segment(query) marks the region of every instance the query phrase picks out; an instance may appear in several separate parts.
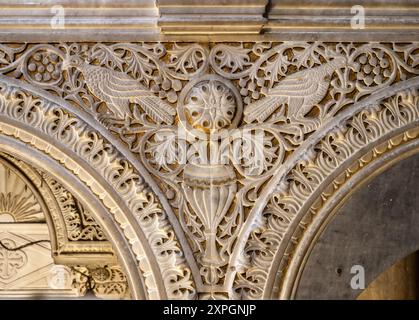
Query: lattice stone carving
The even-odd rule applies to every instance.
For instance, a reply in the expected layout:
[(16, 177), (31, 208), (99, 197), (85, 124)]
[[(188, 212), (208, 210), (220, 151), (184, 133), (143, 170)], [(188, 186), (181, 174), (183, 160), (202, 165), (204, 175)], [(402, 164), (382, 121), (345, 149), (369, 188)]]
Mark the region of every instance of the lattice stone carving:
[[(271, 195), (257, 227), (253, 230), (244, 249), (245, 261), (235, 280), (234, 288), (241, 297), (253, 299), (262, 297), (268, 276), (275, 255), (287, 233), (292, 229), (291, 224), (296, 219), (302, 208), (318, 189), (324, 191), (308, 210), (306, 216), (297, 228), (302, 234), (317, 212), (326, 201), (344, 181), (359, 171), (370, 162), (401, 144), (419, 138), (419, 97), (418, 92), (419, 84), (413, 89), (401, 92), (376, 104), (372, 104), (355, 114), (339, 126), (330, 132), (311, 149), (307, 158), (299, 160), (277, 185)], [(393, 132), (396, 136), (375, 147), (357, 160), (327, 188), (319, 189), (322, 183), (351, 157), (367, 145), (375, 142)], [(294, 254), (295, 245), (300, 241), (296, 236), (286, 253), (287, 260)], [(287, 266), (285, 260), (277, 272), (284, 272)], [(397, 135), (398, 130), (406, 125), (406, 132)], [(410, 131), (408, 124), (416, 124)]]
[[(45, 113), (17, 108), (15, 117), (25, 114), (25, 121), (42, 127), (45, 132), (57, 133), (53, 126), (61, 127), (62, 141), (84, 156), (91, 166), (109, 166), (116, 157), (110, 150), (128, 150), (111, 176), (104, 168), (98, 168), (119, 194), (123, 194), (127, 205), (140, 219), (136, 223), (145, 230), (171, 297), (195, 297), (196, 290), (201, 298), (259, 298), (263, 296), (268, 276), (274, 263), (275, 252), (283, 240), (282, 230), (293, 221), (293, 213), (305, 204), (300, 196), (316, 190), (317, 176), (310, 176), (304, 164), (309, 163), (319, 155), (330, 154), (312, 169), (315, 174), (325, 169), (354, 147), (358, 148), (365, 142), (367, 147), (377, 138), (399, 128), (416, 126), (417, 92), (397, 93), (415, 87), (419, 68), (419, 45), (415, 43), (388, 43), (258, 42), (254, 43), (211, 43), (207, 44), (143, 43), (86, 44), (82, 43), (2, 45), (0, 51), (5, 54), (0, 64), (0, 72), (53, 94), (62, 103), (68, 103), (80, 110), (75, 117), (54, 106)], [(98, 130), (107, 129), (118, 142), (106, 144), (96, 132), (85, 133), (82, 121), (84, 117), (95, 119)], [(154, 180), (145, 178), (153, 191), (146, 190), (131, 164), (138, 160)], [(11, 89), (3, 89), (3, 95), (11, 90), (14, 95), (30, 101), (28, 105), (38, 106), (41, 102)], [(177, 290), (165, 273), (171, 271), (181, 289)], [(309, 144), (323, 138), (327, 140), (321, 145), (308, 149)], [(81, 149), (78, 139), (88, 141)], [(182, 261), (182, 267), (177, 269), (175, 261)], [(29, 118), (29, 114), (39, 118), (38, 122)], [(112, 160), (102, 161), (104, 153)], [(164, 207), (164, 212), (157, 202), (157, 196)], [(326, 136), (337, 127), (333, 136)]]

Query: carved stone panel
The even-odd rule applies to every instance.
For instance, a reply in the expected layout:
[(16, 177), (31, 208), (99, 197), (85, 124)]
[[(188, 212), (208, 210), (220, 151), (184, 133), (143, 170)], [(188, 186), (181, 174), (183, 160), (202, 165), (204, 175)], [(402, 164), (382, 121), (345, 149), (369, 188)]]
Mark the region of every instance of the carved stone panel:
[[(102, 253), (115, 254), (121, 261), (134, 296), (144, 298), (220, 299), (233, 298), (255, 299), (287, 296), (298, 271), (298, 248), (318, 223), (315, 213), (326, 208), (339, 188), (355, 176), (364, 174), (368, 166), (385, 161), (389, 154), (416, 147), (418, 132), (419, 45), (415, 43), (291, 42), (217, 43), (95, 43), (3, 44), (0, 49), (4, 56), (0, 63), (0, 136), (26, 146), (49, 161), (53, 172), (44, 171), (34, 159), (32, 164), (51, 193), (66, 231), (61, 249), (55, 250), (63, 257), (74, 248), (93, 258), (95, 248)], [(69, 177), (83, 188), (85, 196), (63, 177)], [(114, 271), (104, 268), (97, 277), (102, 279)]]
[[(83, 297), (89, 290), (99, 298), (114, 299), (129, 298), (128, 284), (124, 273), (118, 265), (114, 265), (115, 259), (111, 256), (112, 252), (103, 232), (91, 215), (75, 197), (46, 174), (40, 173), (21, 161), (7, 154), (1, 154), (0, 163), (0, 298), (17, 297), (21, 298), (74, 297)], [(51, 238), (55, 238), (63, 231), (64, 242), (57, 247), (64, 246), (72, 252), (56, 251), (51, 244)], [(71, 261), (61, 256), (71, 254), (73, 263), (82, 264), (94, 261), (95, 265), (77, 266), (57, 264), (57, 261)], [(104, 252), (98, 241), (106, 242), (109, 252)], [(77, 257), (82, 252), (94, 256), (89, 258)], [(88, 272), (80, 272), (80, 267)], [(46, 223), (55, 220), (50, 226)], [(102, 269), (105, 275), (99, 276)], [(63, 224), (57, 221), (63, 218)], [(108, 264), (100, 265), (101, 261)], [(47, 197), (53, 195), (52, 199)]]
[[(0, 248), (0, 297), (28, 297), (35, 298), (45, 296), (77, 297), (77, 291), (71, 288), (70, 272), (67, 279), (64, 274), (61, 285), (53, 284), (54, 280), (54, 270), (58, 267), (54, 264), (51, 254), (51, 249), (49, 243), (40, 243), (15, 251), (10, 251), (3, 247)], [(0, 240), (2, 244), (8, 248), (15, 248), (30, 242), (48, 239), (48, 229), (46, 224), (40, 224), (20, 223), (18, 224), (0, 224)]]

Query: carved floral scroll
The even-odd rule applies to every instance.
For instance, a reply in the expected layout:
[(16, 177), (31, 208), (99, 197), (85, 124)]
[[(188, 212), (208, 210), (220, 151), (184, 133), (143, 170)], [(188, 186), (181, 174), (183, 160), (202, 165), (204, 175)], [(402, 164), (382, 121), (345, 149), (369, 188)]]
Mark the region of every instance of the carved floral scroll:
[[(158, 269), (167, 298), (265, 298), (280, 291), (281, 279), (287, 271), (285, 258), (293, 254), (288, 249), (299, 237), (290, 237), (296, 224), (310, 223), (310, 219), (299, 223), (300, 215), (310, 210), (308, 200), (336, 170), (350, 159), (356, 159), (359, 150), (373, 150), (383, 140), (404, 132), (403, 140), (417, 137), (418, 110), (417, 79), (419, 59), (419, 46), (415, 43), (347, 43), (295, 42), (273, 43), (120, 43), (4, 44), (0, 45), (1, 98), (0, 113), (50, 136), (69, 148), (106, 180), (135, 218), (120, 222), (118, 227), (142, 230), (155, 260), (145, 267), (141, 265), (143, 259), (137, 254), (141, 272), (146, 277)], [(63, 191), (54, 178), (45, 175), (45, 181), (69, 207), (61, 208), (66, 222), (71, 225), (69, 236), (72, 240), (104, 240), (105, 236), (89, 211)], [(156, 277), (144, 283), (150, 293), (163, 290)], [(130, 237), (135, 231), (125, 232), (134, 253), (141, 238)], [(121, 215), (112, 211), (113, 205), (106, 205), (117, 221)], [(7, 83), (13, 77), (17, 82)]]

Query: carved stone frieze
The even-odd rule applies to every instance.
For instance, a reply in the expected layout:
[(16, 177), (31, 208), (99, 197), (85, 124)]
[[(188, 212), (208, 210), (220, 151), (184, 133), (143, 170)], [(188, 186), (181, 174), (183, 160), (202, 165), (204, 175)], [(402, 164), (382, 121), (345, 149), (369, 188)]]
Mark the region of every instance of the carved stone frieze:
[[(370, 156), (378, 157), (386, 152), (385, 147), (416, 139), (418, 122), (419, 43), (358, 43), (340, 42), (168, 43), (72, 43), (50, 44), (1, 44), (0, 133), (29, 145), (55, 161), (90, 190), (107, 211), (105, 216), (67, 191), (56, 172), (43, 174), (44, 180), (56, 198), (65, 223), (69, 241), (105, 241), (105, 230), (120, 230), (136, 262), (147, 298), (269, 298), (280, 293), (288, 272), (287, 265), (302, 229), (315, 220), (312, 206), (321, 206), (323, 202), (317, 198), (331, 180), (339, 178), (340, 170), (362, 171), (364, 166), (356, 162)], [(116, 285), (111, 291), (124, 296), (127, 287)], [(97, 277), (111, 276), (114, 271), (104, 268)], [(126, 273), (128, 283), (133, 273)], [(112, 237), (107, 238), (114, 245)]]

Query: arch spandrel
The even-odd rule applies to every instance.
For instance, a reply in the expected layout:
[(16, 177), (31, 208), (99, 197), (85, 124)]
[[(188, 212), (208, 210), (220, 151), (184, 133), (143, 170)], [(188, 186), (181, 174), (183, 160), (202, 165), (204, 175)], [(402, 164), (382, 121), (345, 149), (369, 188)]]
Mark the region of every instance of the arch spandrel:
[[(265, 221), (261, 225), (260, 238), (266, 232), (275, 232), (278, 238), (269, 249), (269, 254), (263, 257), (266, 267), (267, 288), (258, 290), (266, 298), (273, 298), (276, 294), (283, 298), (291, 298), (295, 279), (300, 267), (294, 259), (301, 263), (308, 245), (307, 241), (317, 232), (315, 228), (320, 228), (324, 218), (320, 213), (345, 194), (339, 188), (346, 189), (346, 194), (350, 193), (355, 186), (351, 182), (352, 176), (370, 178), (379, 173), (389, 163), (389, 158), (394, 157), (393, 162), (411, 154), (412, 149), (417, 149), (418, 125), (418, 117), (417, 78), (406, 82), (408, 89), (365, 107), (359, 113), (348, 119), (344, 125), (337, 128), (313, 143), (312, 148), (317, 151), (311, 157), (301, 160), (296, 158), (293, 168), (283, 177), (282, 184), (286, 180), (287, 187), (280, 186), (273, 192), (263, 213)], [(241, 286), (245, 280), (240, 276), (236, 282)], [(370, 169), (369, 165), (374, 167), (376, 171)], [(383, 119), (382, 123), (377, 119)]]
[(292, 248), (298, 244), (300, 228), (307, 223), (305, 215), (313, 205), (323, 206), (316, 198), (327, 191), (325, 184), (340, 178), (343, 170), (352, 170), (357, 162), (385, 153), (386, 147), (414, 140), (417, 134), (417, 43), (344, 43), (300, 42), (262, 43), (114, 43), (26, 44), (8, 51), (9, 61), (0, 67), (1, 79), (7, 88), (2, 95), (12, 103), (21, 97), (19, 90), (41, 101), (33, 103), (35, 110), (1, 107), (3, 121), (0, 128), (5, 135), (16, 138), (46, 153), (84, 184), (106, 208), (115, 228), (125, 235), (124, 245), (141, 265), (145, 256), (148, 266), (138, 273), (149, 276), (144, 282), (151, 298), (276, 298), (284, 280), (292, 276), (281, 266), (293, 257)]

